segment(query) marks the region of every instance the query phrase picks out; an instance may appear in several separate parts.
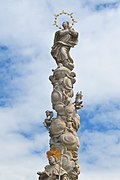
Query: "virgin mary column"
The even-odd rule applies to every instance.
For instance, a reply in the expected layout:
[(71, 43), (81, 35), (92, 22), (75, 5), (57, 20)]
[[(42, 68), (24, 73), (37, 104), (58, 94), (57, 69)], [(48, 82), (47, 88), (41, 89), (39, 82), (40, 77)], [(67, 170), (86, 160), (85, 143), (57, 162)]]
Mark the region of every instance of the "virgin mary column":
[(77, 92), (74, 102), (71, 101), (74, 95), (73, 88), (76, 81), (75, 79), (76, 75), (74, 71), (73, 72), (74, 66), (74, 61), (70, 55), (70, 49), (77, 45), (78, 39), (78, 33), (70, 26), (68, 21), (62, 22), (62, 28), (55, 33), (54, 42), (52, 47), (51, 54), (55, 61), (57, 66), (56, 70), (52, 70), (52, 74), (49, 79), (53, 87), (53, 90), (51, 94), (51, 101), (53, 110), (57, 112), (56, 118), (54, 116), (53, 111), (46, 110), (46, 117), (44, 121), (44, 125), (49, 133), (50, 139), (49, 143), (50, 145), (50, 149), (47, 153), (48, 163), (43, 172), (38, 172), (39, 180), (77, 180), (80, 173), (78, 162), (78, 158), (79, 140), (77, 134), (77, 132), (80, 126), (80, 117), (76, 111), (82, 107), (82, 96), (81, 92)]

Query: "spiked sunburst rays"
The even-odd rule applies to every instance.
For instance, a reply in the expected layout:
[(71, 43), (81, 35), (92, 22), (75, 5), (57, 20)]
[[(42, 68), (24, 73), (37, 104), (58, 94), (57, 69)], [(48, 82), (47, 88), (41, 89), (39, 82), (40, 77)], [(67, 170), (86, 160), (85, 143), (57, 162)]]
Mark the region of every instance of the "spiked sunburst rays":
[(71, 23), (70, 28), (72, 28), (75, 22), (76, 23), (77, 23), (74, 18), (73, 15), (73, 13), (68, 13), (63, 10), (63, 11), (59, 13), (54, 15), (55, 16), (54, 21), (54, 22), (53, 26), (54, 24), (57, 28), (62, 29), (60, 25), (59, 27), (58, 21), (58, 17), (60, 17), (62, 15), (66, 15), (70, 17), (71, 19)]

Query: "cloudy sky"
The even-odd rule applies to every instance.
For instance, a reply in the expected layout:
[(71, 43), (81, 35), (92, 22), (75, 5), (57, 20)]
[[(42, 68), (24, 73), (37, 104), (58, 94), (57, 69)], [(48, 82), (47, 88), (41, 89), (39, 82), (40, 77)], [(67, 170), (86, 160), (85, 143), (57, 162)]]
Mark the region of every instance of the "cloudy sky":
[(81, 170), (80, 180), (120, 180), (120, 79), (120, 0), (0, 0), (0, 123), (0, 179), (5, 180), (33, 180), (37, 179), (36, 171), (43, 169), (47, 162), (45, 152), (49, 149), (48, 142), (49, 142), (48, 133), (43, 126), (43, 122), (45, 117), (45, 110), (51, 110), (50, 94), (53, 89), (48, 79), (52, 72), (51, 70), (56, 68), (56, 65), (50, 54), (54, 33), (57, 29), (53, 25), (53, 15), (63, 10), (74, 13), (74, 16), (77, 22), (74, 27), (79, 33), (79, 44), (71, 52), (73, 58), (75, 63), (75, 69), (77, 76), (77, 81), (74, 88), (75, 92), (82, 90), (83, 94), (84, 108), (78, 112), (81, 117), (81, 127), (78, 133), (81, 142), (79, 154), (79, 162)]

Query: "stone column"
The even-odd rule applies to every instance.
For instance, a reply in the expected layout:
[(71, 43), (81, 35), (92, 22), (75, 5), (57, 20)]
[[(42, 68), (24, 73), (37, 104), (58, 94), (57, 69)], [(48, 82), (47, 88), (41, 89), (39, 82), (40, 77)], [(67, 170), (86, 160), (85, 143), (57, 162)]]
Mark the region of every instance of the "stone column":
[(44, 121), (44, 125), (47, 129), (49, 133), (50, 139), (50, 150), (46, 153), (50, 164), (46, 166), (44, 172), (38, 172), (39, 180), (77, 180), (80, 173), (78, 162), (78, 156), (79, 140), (77, 134), (77, 132), (80, 126), (80, 117), (76, 111), (82, 107), (82, 93), (80, 92), (77, 93), (74, 102), (71, 101), (74, 95), (73, 88), (76, 81), (75, 79), (76, 75), (74, 71), (73, 72), (74, 66), (74, 62), (70, 54), (70, 49), (77, 45), (78, 39), (78, 33), (74, 29), (70, 28), (68, 21), (62, 23), (63, 28), (55, 33), (54, 42), (51, 52), (52, 57), (54, 58), (57, 65), (57, 69), (53, 70), (52, 74), (49, 79), (53, 87), (53, 90), (51, 96), (52, 107), (57, 114), (55, 118), (52, 111), (46, 111), (46, 118)]

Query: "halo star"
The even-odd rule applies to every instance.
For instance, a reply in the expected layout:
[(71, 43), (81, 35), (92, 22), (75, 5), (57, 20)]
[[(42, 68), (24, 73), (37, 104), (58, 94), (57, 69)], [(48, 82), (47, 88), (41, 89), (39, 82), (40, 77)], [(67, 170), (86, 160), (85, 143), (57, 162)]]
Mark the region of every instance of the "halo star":
[(59, 26), (58, 21), (58, 17), (62, 15), (68, 15), (71, 19), (72, 22), (71, 23), (70, 28), (72, 28), (75, 22), (76, 23), (78, 22), (76, 21), (75, 20), (73, 16), (73, 13), (68, 13), (63, 10), (58, 14), (53, 15), (55, 16), (54, 21), (54, 22), (53, 26), (54, 24), (57, 28), (62, 29), (62, 28), (63, 27)]

